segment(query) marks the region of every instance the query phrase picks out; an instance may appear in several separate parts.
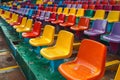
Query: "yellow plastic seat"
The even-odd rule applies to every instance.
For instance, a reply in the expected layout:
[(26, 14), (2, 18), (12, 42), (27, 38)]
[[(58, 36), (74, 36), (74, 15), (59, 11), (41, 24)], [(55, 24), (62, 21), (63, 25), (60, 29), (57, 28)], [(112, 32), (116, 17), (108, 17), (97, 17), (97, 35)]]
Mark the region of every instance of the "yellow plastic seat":
[(114, 22), (118, 22), (119, 21), (120, 13), (119, 11), (110, 11), (107, 17), (107, 21), (110, 23)]
[(57, 11), (57, 13), (58, 15), (62, 13), (63, 8), (61, 7), (59, 7)]
[(31, 45), (36, 47), (40, 46), (44, 46), (51, 45), (54, 41), (54, 39), (55, 27), (50, 25), (46, 25), (43, 32), (42, 36), (35, 38), (30, 39), (29, 42)]
[(56, 60), (70, 57), (72, 54), (73, 47), (73, 43), (74, 35), (71, 33), (67, 31), (61, 30), (58, 35), (57, 41), (55, 45), (56, 46), (50, 47), (49, 47), (41, 49), (40, 54), (41, 52), (41, 55), (49, 60)]
[(71, 8), (69, 14), (67, 15), (75, 15), (76, 13), (76, 8)]
[(27, 21), (27, 17), (23, 17), (22, 21), (20, 25), (16, 25), (12, 27), (16, 29), (18, 28), (23, 27), (24, 27)]
[(105, 10), (96, 10), (95, 14), (93, 18), (89, 18), (92, 20), (100, 19), (103, 20), (105, 15)]
[(68, 16), (69, 8), (64, 8), (63, 13), (64, 15)]
[(7, 22), (7, 23), (12, 21), (15, 15), (15, 13), (12, 13), (12, 15), (11, 19), (5, 21)]
[(32, 26), (33, 19), (32, 21), (32, 19), (28, 19), (24, 27), (20, 27), (16, 29), (16, 32), (26, 32), (31, 30)]
[(1, 17), (4, 19), (9, 18), (10, 14), (10, 12), (8, 11), (6, 11), (5, 15)]
[(120, 65), (119, 65), (116, 75), (114, 80), (119, 80), (120, 78)]
[(18, 14), (14, 14), (14, 16), (12, 20), (8, 21), (9, 25), (11, 23), (17, 22), (18, 16)]
[(2, 19), (3, 18), (7, 15), (7, 11), (5, 11), (4, 14), (1, 14)]
[(79, 8), (76, 14), (76, 17), (80, 17), (84, 16), (84, 9), (83, 8)]

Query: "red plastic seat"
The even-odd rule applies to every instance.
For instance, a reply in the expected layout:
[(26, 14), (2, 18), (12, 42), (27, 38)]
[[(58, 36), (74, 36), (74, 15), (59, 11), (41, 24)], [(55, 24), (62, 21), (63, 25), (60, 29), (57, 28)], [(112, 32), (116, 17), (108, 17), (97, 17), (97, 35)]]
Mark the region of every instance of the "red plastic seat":
[(50, 16), (50, 18), (45, 19), (46, 22), (53, 21), (57, 20), (56, 19), (57, 14), (56, 13), (52, 13)]
[(85, 17), (81, 17), (79, 21), (78, 25), (71, 26), (70, 29), (77, 31), (85, 30), (88, 29), (89, 25), (90, 19)]
[(72, 61), (61, 64), (58, 69), (61, 74), (68, 80), (99, 80), (103, 77), (105, 69), (106, 54), (107, 52), (106, 46), (98, 42), (92, 40), (86, 39), (84, 39), (81, 43), (77, 57)]
[(83, 3), (82, 8), (86, 10), (87, 8), (88, 10), (88, 4), (84, 4)]
[(69, 15), (67, 21), (63, 23), (60, 23), (60, 26), (65, 27), (69, 27), (74, 25), (76, 20), (76, 16), (74, 15)]
[(53, 11), (51, 12), (56, 12), (57, 11), (57, 7), (53, 7)]
[(15, 22), (9, 25), (13, 26), (16, 25), (20, 25), (22, 21), (23, 16), (19, 16), (17, 22)]
[(40, 35), (42, 23), (38, 21), (34, 23), (34, 27), (33, 27), (32, 31), (28, 32), (23, 32), (22, 35), (24, 38), (34, 38), (39, 36)]
[(52, 24), (56, 24), (63, 23), (65, 18), (65, 15), (64, 14), (60, 14), (58, 17), (58, 19), (54, 21), (51, 21)]
[(90, 4), (89, 6), (89, 10), (90, 9), (94, 10), (95, 9), (95, 5), (94, 4)]

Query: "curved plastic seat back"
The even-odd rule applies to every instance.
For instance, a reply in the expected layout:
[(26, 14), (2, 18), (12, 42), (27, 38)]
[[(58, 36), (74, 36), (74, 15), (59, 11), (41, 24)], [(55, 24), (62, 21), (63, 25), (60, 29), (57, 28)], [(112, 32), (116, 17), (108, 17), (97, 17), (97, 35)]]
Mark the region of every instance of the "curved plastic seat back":
[(27, 17), (23, 17), (22, 21), (20, 25), (21, 25), (25, 26), (27, 19)]
[(57, 11), (57, 14), (61, 14), (62, 12), (62, 7), (59, 7)]
[(95, 9), (95, 5), (94, 4), (90, 4), (89, 7), (89, 9), (94, 10)]
[(77, 9), (82, 8), (82, 4), (78, 4), (77, 7)]
[(108, 11), (112, 10), (112, 5), (105, 5), (104, 8), (104, 10)]
[(78, 5), (74, 4), (73, 3), (72, 8), (76, 8), (76, 6)]
[[(120, 13), (119, 11), (110, 11), (107, 17), (108, 22), (118, 22), (119, 21)], [(113, 17), (113, 15), (114, 15), (114, 16)]]
[(105, 10), (96, 10), (95, 14), (93, 18), (98, 19), (104, 19), (105, 14)]
[(18, 13), (17, 15), (16, 13), (13, 19), (13, 22), (17, 22), (18, 17)]
[(67, 8), (71, 8), (73, 6), (71, 4), (67, 4)]
[(86, 10), (87, 8), (88, 10), (88, 4), (84, 4), (83, 3), (82, 8)]
[(85, 12), (85, 16), (88, 17), (92, 17), (94, 12), (93, 10), (86, 10)]
[[(76, 58), (72, 61), (64, 63), (59, 66), (59, 70), (62, 75), (68, 80), (94, 80), (92, 79), (96, 80), (100, 80), (103, 77), (105, 69), (105, 65), (106, 55), (107, 51), (106, 46), (98, 42), (91, 40), (87, 39), (83, 39), (85, 40), (82, 40), (81, 45), (80, 45), (78, 53)], [(99, 57), (94, 57), (97, 56)]]
[(33, 30), (31, 31), (38, 33), (38, 36), (40, 34), (41, 30), (42, 23), (38, 21), (37, 20), (34, 24)]
[(85, 17), (81, 17), (79, 22), (78, 25), (78, 26), (89, 27), (89, 25), (90, 19)]
[(80, 10), (79, 8), (76, 14), (76, 17), (79, 17), (84, 16), (84, 9), (80, 8)]
[(95, 8), (96, 10), (101, 9), (103, 9), (103, 5), (101, 4), (99, 4), (95, 6)]
[(28, 19), (25, 25), (25, 28), (31, 29), (32, 27), (32, 22), (33, 20), (32, 19)]
[(70, 8), (64, 8), (63, 13), (64, 15), (68, 15), (69, 9)]
[(76, 13), (76, 9), (75, 8), (71, 8), (69, 14), (70, 15), (75, 15)]
[(54, 40), (54, 36), (55, 30), (54, 26), (50, 25), (46, 25), (43, 31), (42, 36), (48, 40), (49, 40), (50, 44), (52, 44)]
[(74, 15), (69, 15), (67, 21), (68, 23), (72, 23), (74, 25), (75, 24), (76, 16)]
[(56, 12), (57, 11), (57, 7), (53, 7), (53, 12)]
[(45, 19), (48, 19), (50, 16), (50, 12), (46, 12), (45, 15)]

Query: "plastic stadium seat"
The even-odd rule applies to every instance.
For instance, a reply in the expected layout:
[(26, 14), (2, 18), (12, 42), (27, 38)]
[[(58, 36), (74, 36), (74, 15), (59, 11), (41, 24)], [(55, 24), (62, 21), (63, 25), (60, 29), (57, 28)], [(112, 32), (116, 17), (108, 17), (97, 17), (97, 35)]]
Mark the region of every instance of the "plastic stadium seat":
[(89, 9), (94, 10), (95, 9), (95, 5), (94, 4), (90, 4), (88, 8)]
[(77, 7), (77, 9), (82, 8), (82, 4), (78, 4)]
[[(103, 77), (105, 69), (105, 63), (107, 50), (105, 46), (105, 45), (102, 44), (98, 42), (92, 40), (84, 39), (81, 43), (79, 50), (79, 51), (76, 58), (72, 61), (61, 64), (58, 69), (61, 74), (68, 80), (99, 80)], [(95, 57), (96, 56), (98, 57)]]
[(75, 15), (76, 13), (76, 8), (71, 8), (68, 14), (68, 15), (65, 16), (71, 15)]
[[(117, 22), (113, 24), (113, 27), (110, 33), (106, 35), (104, 35), (102, 36), (103, 40), (108, 41), (109, 41), (110, 47), (109, 46), (110, 50), (110, 52), (111, 52), (115, 54), (119, 51), (119, 47), (120, 39), (120, 30), (119, 32), (120, 28), (120, 22)], [(108, 49), (108, 50), (109, 50), (109, 49)]]
[(15, 29), (20, 27), (24, 27), (27, 21), (27, 17), (23, 17), (22, 21), (20, 25), (17, 25), (13, 26)]
[(114, 23), (112, 30), (109, 35), (103, 35), (103, 39), (104, 39), (111, 42), (120, 43), (120, 30), (119, 32), (120, 28), (120, 22), (115, 22), (117, 23)]
[(120, 11), (120, 5), (113, 5), (113, 10), (115, 10)]
[(94, 37), (92, 38), (97, 40), (99, 36), (100, 38), (100, 35), (105, 33), (106, 31), (107, 21), (105, 20), (95, 20), (93, 23), (92, 27), (89, 29), (84, 31), (84, 34), (90, 36), (91, 38)]
[[(119, 21), (120, 13), (119, 11), (110, 11), (108, 15), (106, 20), (110, 23), (114, 22), (118, 22)], [(113, 15), (114, 15), (114, 16), (113, 17)]]
[(60, 7), (59, 7), (57, 11), (57, 13), (58, 15), (62, 13), (62, 9), (64, 8)]
[(18, 18), (18, 14), (15, 14), (15, 15), (12, 21), (7, 23), (12, 24), (16, 22), (17, 22)]
[(41, 46), (45, 46), (53, 44), (54, 39), (54, 35), (55, 29), (54, 27), (50, 25), (46, 25), (43, 32), (42, 36), (35, 38), (30, 39), (29, 42), (32, 46), (37, 46), (35, 47)]
[(81, 8), (77, 10), (76, 17), (80, 17), (84, 16), (84, 10), (85, 9)]
[(72, 6), (72, 4), (67, 4), (67, 8), (71, 8)]
[(63, 27), (69, 27), (74, 25), (76, 20), (76, 16), (74, 15), (69, 15), (67, 21), (66, 21), (63, 23), (58, 24)]
[(116, 1), (114, 0), (110, 0), (109, 3), (111, 5), (115, 5), (116, 3)]
[(64, 8), (63, 13), (63, 14), (67, 16), (69, 11), (69, 8)]
[(39, 36), (40, 35), (42, 23), (38, 21), (37, 20), (34, 24), (34, 26), (32, 30), (33, 31), (27, 32), (23, 32), (22, 35), (24, 38), (34, 38)]
[(71, 8), (76, 8), (77, 5), (75, 4), (73, 4)]
[(107, 5), (108, 4), (108, 0), (104, 0), (101, 2), (103, 5)]
[(39, 20), (44, 20), (44, 17), (46, 12), (45, 11), (41, 11), (41, 13), (39, 17), (36, 18)]
[(103, 20), (105, 15), (105, 10), (96, 10), (95, 15), (91, 18), (89, 19), (94, 20), (99, 19)]
[(89, 28), (89, 25), (90, 19), (85, 17), (81, 17), (79, 21), (78, 25), (71, 26), (70, 29), (77, 31), (80, 31), (85, 30)]
[(24, 27), (18, 27), (16, 30), (16, 32), (26, 32), (31, 30), (32, 26), (33, 19), (32, 21), (32, 19), (28, 19)]
[(49, 60), (55, 60), (67, 58), (71, 56), (72, 55), (73, 43), (74, 35), (71, 33), (67, 31), (61, 30), (58, 35), (58, 37), (55, 45), (52, 47), (43, 48), (40, 52), (41, 55)]
[(83, 16), (88, 17), (90, 18), (93, 17), (94, 11), (92, 10), (86, 10), (85, 13), (86, 14)]
[(56, 12), (57, 11), (57, 7), (53, 7), (53, 11), (51, 12)]
[(82, 8), (86, 10), (87, 8), (88, 10), (88, 4), (84, 4), (83, 3)]
[(39, 10), (36, 12), (37, 13), (33, 15), (32, 18), (33, 20), (40, 16), (41, 10)]
[(103, 10), (103, 5), (101, 4), (99, 4), (95, 6), (95, 9), (97, 10), (101, 9), (99, 10)]
[(112, 10), (112, 5), (105, 5), (104, 8), (105, 11), (108, 12)]
[(65, 15), (63, 14), (61, 14), (59, 15), (57, 20), (51, 22), (52, 24), (56, 24), (63, 23), (65, 18)]
[(8, 19), (6, 19), (6, 22), (11, 22), (13, 19), (15, 15), (15, 13), (12, 13), (12, 17)]
[(44, 20), (47, 22), (51, 21), (55, 21), (56, 19), (57, 14), (55, 13), (51, 13), (50, 18)]
[(120, 65), (119, 65), (116, 75), (114, 80), (119, 80), (120, 78)]
[(20, 25), (22, 21), (23, 16), (19, 16), (17, 20), (18, 21), (11, 24), (9, 25), (13, 26), (16, 25)]

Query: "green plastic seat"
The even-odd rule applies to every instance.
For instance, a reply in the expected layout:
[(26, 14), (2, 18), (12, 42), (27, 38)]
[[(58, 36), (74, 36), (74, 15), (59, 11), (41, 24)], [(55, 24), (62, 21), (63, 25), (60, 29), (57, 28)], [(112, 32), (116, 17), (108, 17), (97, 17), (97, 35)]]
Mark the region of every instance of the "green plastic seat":
[(85, 17), (89, 17), (89, 18), (93, 17), (94, 13), (94, 11), (92, 10), (86, 10), (85, 13)]

